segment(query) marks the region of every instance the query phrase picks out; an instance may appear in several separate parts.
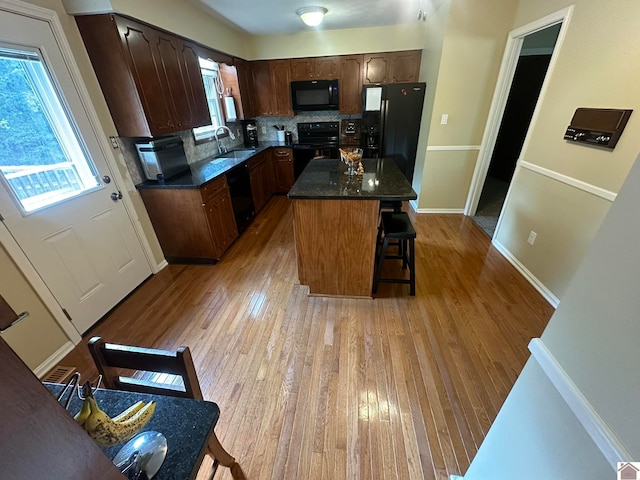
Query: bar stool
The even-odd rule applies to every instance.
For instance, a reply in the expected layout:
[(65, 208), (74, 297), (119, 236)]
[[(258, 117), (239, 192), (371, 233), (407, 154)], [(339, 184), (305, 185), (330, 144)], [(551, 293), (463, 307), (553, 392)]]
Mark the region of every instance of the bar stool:
[[(379, 282), (388, 283), (401, 283), (410, 285), (410, 295), (415, 297), (415, 244), (416, 232), (406, 212), (381, 212), (381, 221), (378, 233), (378, 245), (382, 240), (382, 245), (377, 260), (373, 285), (373, 294), (377, 292)], [(402, 260), (402, 269), (409, 267), (410, 279), (388, 278), (382, 278), (381, 274), (384, 261), (390, 259), (398, 259)], [(398, 255), (389, 255), (387, 251), (390, 244), (390, 240), (398, 240)]]

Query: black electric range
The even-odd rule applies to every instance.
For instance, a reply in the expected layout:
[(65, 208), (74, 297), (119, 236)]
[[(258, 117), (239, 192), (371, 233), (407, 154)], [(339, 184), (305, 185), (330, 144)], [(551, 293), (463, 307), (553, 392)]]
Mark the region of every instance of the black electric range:
[(335, 121), (327, 122), (310, 122), (297, 124), (298, 142), (292, 146), (293, 150), (294, 173), (296, 180), (312, 159), (319, 158), (339, 158), (338, 145), (339, 147), (339, 122)]

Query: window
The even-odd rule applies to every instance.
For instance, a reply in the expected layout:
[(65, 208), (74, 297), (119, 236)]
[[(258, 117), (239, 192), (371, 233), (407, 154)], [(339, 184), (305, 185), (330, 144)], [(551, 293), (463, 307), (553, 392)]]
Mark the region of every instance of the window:
[(37, 51), (11, 49), (0, 46), (0, 178), (5, 182), (21, 210), (25, 214), (41, 209), (92, 190), (100, 186), (96, 173), (96, 169), (88, 155), (40, 56)]
[(196, 142), (213, 138), (215, 130), (224, 124), (224, 119), (220, 102), (220, 98), (223, 92), (223, 86), (220, 77), (218, 64), (208, 59), (199, 58), (200, 66), (210, 113), (211, 120), (211, 124), (206, 126), (194, 128), (193, 131)]

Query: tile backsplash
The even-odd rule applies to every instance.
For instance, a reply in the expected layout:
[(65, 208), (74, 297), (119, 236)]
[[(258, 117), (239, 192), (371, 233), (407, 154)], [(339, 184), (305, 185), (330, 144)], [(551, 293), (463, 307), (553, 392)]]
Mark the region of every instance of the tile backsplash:
[[(255, 117), (258, 130), (258, 141), (277, 141), (277, 131), (273, 125), (284, 126), (284, 130), (293, 132), (293, 141), (297, 143), (297, 123), (309, 122), (339, 121), (343, 119), (353, 119), (360, 118), (360, 115), (341, 115), (334, 111), (320, 111), (301, 114), (292, 117)], [(217, 147), (214, 141), (196, 145), (191, 130), (176, 132), (182, 138), (188, 163), (192, 164), (218, 154)], [(131, 175), (134, 184), (142, 183), (145, 179), (135, 145), (137, 138), (119, 137), (118, 142), (125, 163)], [(241, 123), (228, 124), (236, 136), (236, 140), (232, 140), (228, 137), (220, 141), (230, 150), (243, 146), (243, 137), (241, 131)]]
[[(297, 123), (337, 121), (344, 119), (352, 119), (361, 118), (361, 115), (341, 115), (336, 111), (319, 111), (317, 112), (307, 112), (303, 114), (299, 114), (293, 117), (257, 117), (255, 118), (258, 129), (258, 141), (277, 141), (277, 131), (274, 125), (284, 126), (284, 130), (293, 132), (293, 139), (294, 143), (298, 141), (297, 134)], [(262, 133), (264, 127), (266, 133)]]

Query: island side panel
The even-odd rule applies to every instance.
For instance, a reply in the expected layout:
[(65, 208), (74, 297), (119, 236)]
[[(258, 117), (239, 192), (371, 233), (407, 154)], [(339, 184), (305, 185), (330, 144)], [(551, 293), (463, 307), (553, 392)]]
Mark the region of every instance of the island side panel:
[(294, 228), (299, 280), (302, 285), (308, 285), (312, 295), (363, 297), (371, 297), (379, 206), (379, 200), (305, 200), (292, 200), (294, 216)]

